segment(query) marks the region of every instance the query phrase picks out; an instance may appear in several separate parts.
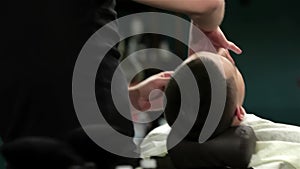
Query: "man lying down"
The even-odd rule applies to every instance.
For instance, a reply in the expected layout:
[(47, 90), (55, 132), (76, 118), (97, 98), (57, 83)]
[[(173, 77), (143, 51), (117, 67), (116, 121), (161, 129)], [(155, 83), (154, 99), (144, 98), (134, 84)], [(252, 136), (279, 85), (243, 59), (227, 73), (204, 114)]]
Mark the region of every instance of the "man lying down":
[[(176, 168), (213, 168), (218, 167), (241, 168), (252, 167), (256, 169), (296, 168), (300, 168), (300, 128), (295, 126), (274, 123), (270, 121), (262, 119), (252, 114), (247, 114), (244, 108), (242, 107), (245, 93), (245, 86), (243, 78), (238, 69), (230, 62), (225, 58), (219, 55), (206, 52), (199, 52), (190, 57), (179, 66), (175, 71), (172, 79), (171, 79), (165, 92), (167, 103), (165, 109), (165, 117), (168, 123), (159, 127), (149, 133), (143, 141), (141, 145), (141, 157), (144, 158), (158, 156), (162, 157), (168, 155)], [(200, 103), (198, 115), (192, 128), (187, 134), (182, 141), (174, 147), (170, 148), (170, 140), (171, 136), (182, 134), (180, 130), (175, 130), (170, 128), (178, 116), (181, 103), (181, 97), (178, 85), (183, 82), (187, 83), (186, 72), (183, 65), (187, 65), (190, 69), (195, 77), (199, 89), (200, 99)], [(210, 65), (222, 73), (223, 68), (223, 76), (226, 86), (226, 98), (224, 110), (220, 122), (218, 126), (212, 135), (206, 142), (201, 144), (198, 142), (199, 136), (207, 117), (211, 103), (211, 84), (209, 76), (205, 66)], [(187, 118), (186, 123), (190, 122)]]

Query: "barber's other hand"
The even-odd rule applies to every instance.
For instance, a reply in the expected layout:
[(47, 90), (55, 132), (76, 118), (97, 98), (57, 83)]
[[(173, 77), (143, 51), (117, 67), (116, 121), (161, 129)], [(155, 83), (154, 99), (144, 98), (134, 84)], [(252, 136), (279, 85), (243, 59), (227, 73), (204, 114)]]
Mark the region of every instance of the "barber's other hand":
[(151, 95), (150, 99), (150, 94), (153, 90), (157, 89), (162, 91), (163, 92), (170, 79), (172, 74), (173, 74), (173, 71), (165, 71), (167, 72), (162, 72), (152, 76), (148, 78), (136, 85), (132, 86), (129, 87), (129, 94), (131, 102), (135, 109), (142, 111), (148, 110), (151, 106), (150, 102), (162, 98), (162, 93), (155, 95)]
[(232, 57), (231, 57), (229, 52), (228, 49), (223, 48), (219, 48), (217, 51), (217, 55), (218, 54), (226, 58), (231, 62), (234, 64), (235, 64), (235, 63)]
[(219, 52), (220, 48), (224, 48), (226, 51), (225, 50), (226, 55), (223, 55), (227, 58), (233, 63), (234, 63), (234, 61), (230, 54), (228, 50), (230, 50), (236, 53), (237, 54), (241, 54), (242, 52), (242, 50), (232, 42), (227, 40), (227, 39), (224, 34), (220, 28), (219, 26), (216, 30), (207, 32), (203, 31), (204, 33), (210, 40), (218, 52)]

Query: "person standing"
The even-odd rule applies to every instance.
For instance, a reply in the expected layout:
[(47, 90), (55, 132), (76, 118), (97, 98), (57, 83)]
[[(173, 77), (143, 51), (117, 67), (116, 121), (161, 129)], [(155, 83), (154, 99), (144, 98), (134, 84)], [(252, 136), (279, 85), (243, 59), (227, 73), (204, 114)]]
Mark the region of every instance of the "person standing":
[[(107, 23), (116, 19), (117, 15), (114, 9), (116, 4), (115, 0), (30, 0), (26, 1), (2, 1), (1, 10), (3, 14), (1, 37), (2, 43), (0, 61), (0, 75), (2, 79), (0, 86), (0, 136), (4, 143), (8, 143), (17, 139), (28, 137), (48, 137), (62, 139), (66, 134), (75, 129), (81, 127), (76, 116), (72, 100), (72, 78), (74, 66), (78, 55), (81, 49), (90, 36)], [(240, 53), (240, 49), (232, 43), (227, 40), (219, 27), (224, 15), (224, 0), (136, 0), (136, 2), (189, 15), (196, 25), (207, 34), (210, 39), (217, 48), (222, 47)], [(118, 65), (120, 54), (114, 45), (100, 64), (96, 79), (96, 97), (101, 111), (110, 124), (121, 133), (133, 137), (134, 133), (132, 122), (121, 115), (114, 106), (110, 90), (110, 85), (113, 73)], [(165, 79), (161, 80), (157, 75), (156, 78), (137, 89), (143, 95), (132, 95), (131, 100), (140, 100), (149, 93), (149, 88), (163, 88), (166, 84)], [(118, 32), (112, 28), (112, 38), (118, 38)], [(124, 80), (124, 84), (120, 84), (123, 91), (128, 89)], [(109, 45), (109, 42), (103, 41), (101, 45)], [(154, 81), (163, 81), (161, 83), (149, 83)], [(132, 92), (137, 90), (128, 91)]]

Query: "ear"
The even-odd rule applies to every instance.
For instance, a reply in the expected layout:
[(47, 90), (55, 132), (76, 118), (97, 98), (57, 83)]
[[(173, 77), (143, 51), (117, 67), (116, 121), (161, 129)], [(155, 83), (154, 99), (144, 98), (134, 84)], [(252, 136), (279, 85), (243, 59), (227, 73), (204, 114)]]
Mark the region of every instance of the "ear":
[(243, 107), (242, 106), (238, 106), (236, 109), (236, 113), (235, 111), (237, 119), (240, 121), (242, 121), (243, 120), (245, 115), (245, 111)]

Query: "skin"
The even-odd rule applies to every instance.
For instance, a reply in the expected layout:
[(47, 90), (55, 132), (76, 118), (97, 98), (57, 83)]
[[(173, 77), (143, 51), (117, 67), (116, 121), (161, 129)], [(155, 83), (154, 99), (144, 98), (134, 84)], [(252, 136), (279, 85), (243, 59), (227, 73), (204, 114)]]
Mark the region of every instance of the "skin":
[(226, 78), (232, 77), (232, 76), (234, 77), (237, 88), (236, 95), (238, 101), (237, 102), (234, 119), (233, 120), (232, 126), (236, 126), (240, 125), (240, 124), (244, 118), (246, 112), (242, 105), (243, 105), (245, 94), (245, 84), (242, 75), (236, 66), (226, 58), (220, 55), (220, 60), (221, 58), (224, 69)]
[(221, 23), (223, 19), (224, 15), (225, 4), (224, 0), (134, 0), (137, 2), (141, 3), (158, 8), (181, 13), (188, 15), (199, 27), (206, 31), (211, 31), (216, 30)]
[[(233, 43), (227, 40), (227, 39), (222, 31), (219, 26), (222, 21), (224, 16), (225, 4), (224, 0), (134, 0), (137, 2), (163, 9), (182, 13), (188, 15), (191, 19), (193, 24), (197, 26), (210, 40), (218, 52), (220, 49), (224, 49), (225, 53), (224, 57), (228, 58), (233, 64), (235, 62), (230, 55), (229, 50), (231, 50), (238, 54), (239, 54), (243, 51)], [(171, 72), (164, 72), (164, 73), (152, 76), (139, 84), (132, 86), (128, 88), (129, 92), (129, 96), (132, 104), (135, 108), (141, 111), (145, 111), (151, 107), (149, 96), (151, 90), (156, 89), (163, 90), (167, 84), (170, 78)], [(157, 99), (162, 99), (161, 97), (157, 97)]]
[(242, 52), (242, 50), (236, 45), (232, 42), (227, 40), (226, 36), (224, 34), (220, 28), (219, 27), (215, 30), (210, 32), (204, 32), (205, 34), (210, 40), (214, 46), (215, 48), (218, 52), (222, 52), (225, 54), (221, 55), (226, 58), (231, 62), (234, 64), (234, 61), (229, 52), (229, 50), (230, 50), (237, 54), (241, 54)]
[[(220, 60), (223, 67), (224, 72), (226, 80), (232, 77), (233, 77), (234, 81), (234, 82), (237, 87), (236, 91), (237, 103), (235, 106), (236, 107), (235, 111), (235, 115), (233, 118), (232, 126), (236, 126), (240, 125), (243, 120), (246, 113), (245, 108), (244, 110), (243, 105), (245, 94), (245, 84), (242, 75), (236, 66), (227, 58), (228, 57), (223, 56), (227, 54), (224, 51), (225, 49), (219, 51), (218, 55), (207, 56), (210, 57), (219, 57)], [(184, 61), (183, 64), (186, 64), (192, 60), (198, 57), (197, 54), (194, 54)]]
[(139, 110), (140, 111), (145, 111), (151, 108), (151, 102), (157, 100), (162, 99), (161, 95), (157, 95), (150, 98), (149, 96), (150, 96), (151, 91), (155, 90), (156, 89), (163, 91), (164, 91), (165, 88), (170, 79), (172, 74), (173, 74), (173, 71), (165, 71), (167, 72), (162, 72), (158, 74), (154, 75), (150, 77), (138, 84), (133, 86), (130, 86), (128, 89), (131, 102), (135, 109)]
[[(242, 50), (232, 42), (228, 41), (226, 37), (222, 31), (219, 26), (224, 18), (225, 4), (224, 0), (134, 0), (137, 2), (154, 7), (172, 11), (181, 13), (185, 14), (189, 16), (193, 24), (202, 31), (210, 40), (218, 52), (222, 47), (226, 51), (226, 55), (224, 57), (228, 58), (231, 62), (235, 63), (230, 54), (229, 49), (237, 54), (241, 54)], [(199, 51), (194, 51), (197, 52)]]
[[(145, 111), (151, 109), (151, 101), (156, 101), (160, 102), (159, 99), (162, 99), (161, 95), (158, 95), (151, 98), (149, 97), (151, 92), (155, 89), (160, 89), (158, 90), (164, 91), (165, 87), (169, 81), (174, 71), (168, 71), (166, 72), (162, 72), (158, 74), (154, 75), (150, 77), (138, 84), (128, 88), (129, 92), (129, 96), (132, 104), (134, 108), (140, 111)], [(227, 58), (221, 55), (225, 53), (220, 52), (218, 56), (220, 57), (225, 74), (225, 78), (229, 78), (233, 76), (234, 77), (234, 81), (237, 87), (236, 96), (238, 101), (237, 102), (234, 119), (233, 118), (232, 126), (238, 126), (243, 120), (246, 112), (242, 105), (243, 105), (245, 94), (245, 85), (244, 80), (240, 72), (236, 66)], [(197, 57), (195, 54), (184, 61), (183, 64), (185, 64)]]

